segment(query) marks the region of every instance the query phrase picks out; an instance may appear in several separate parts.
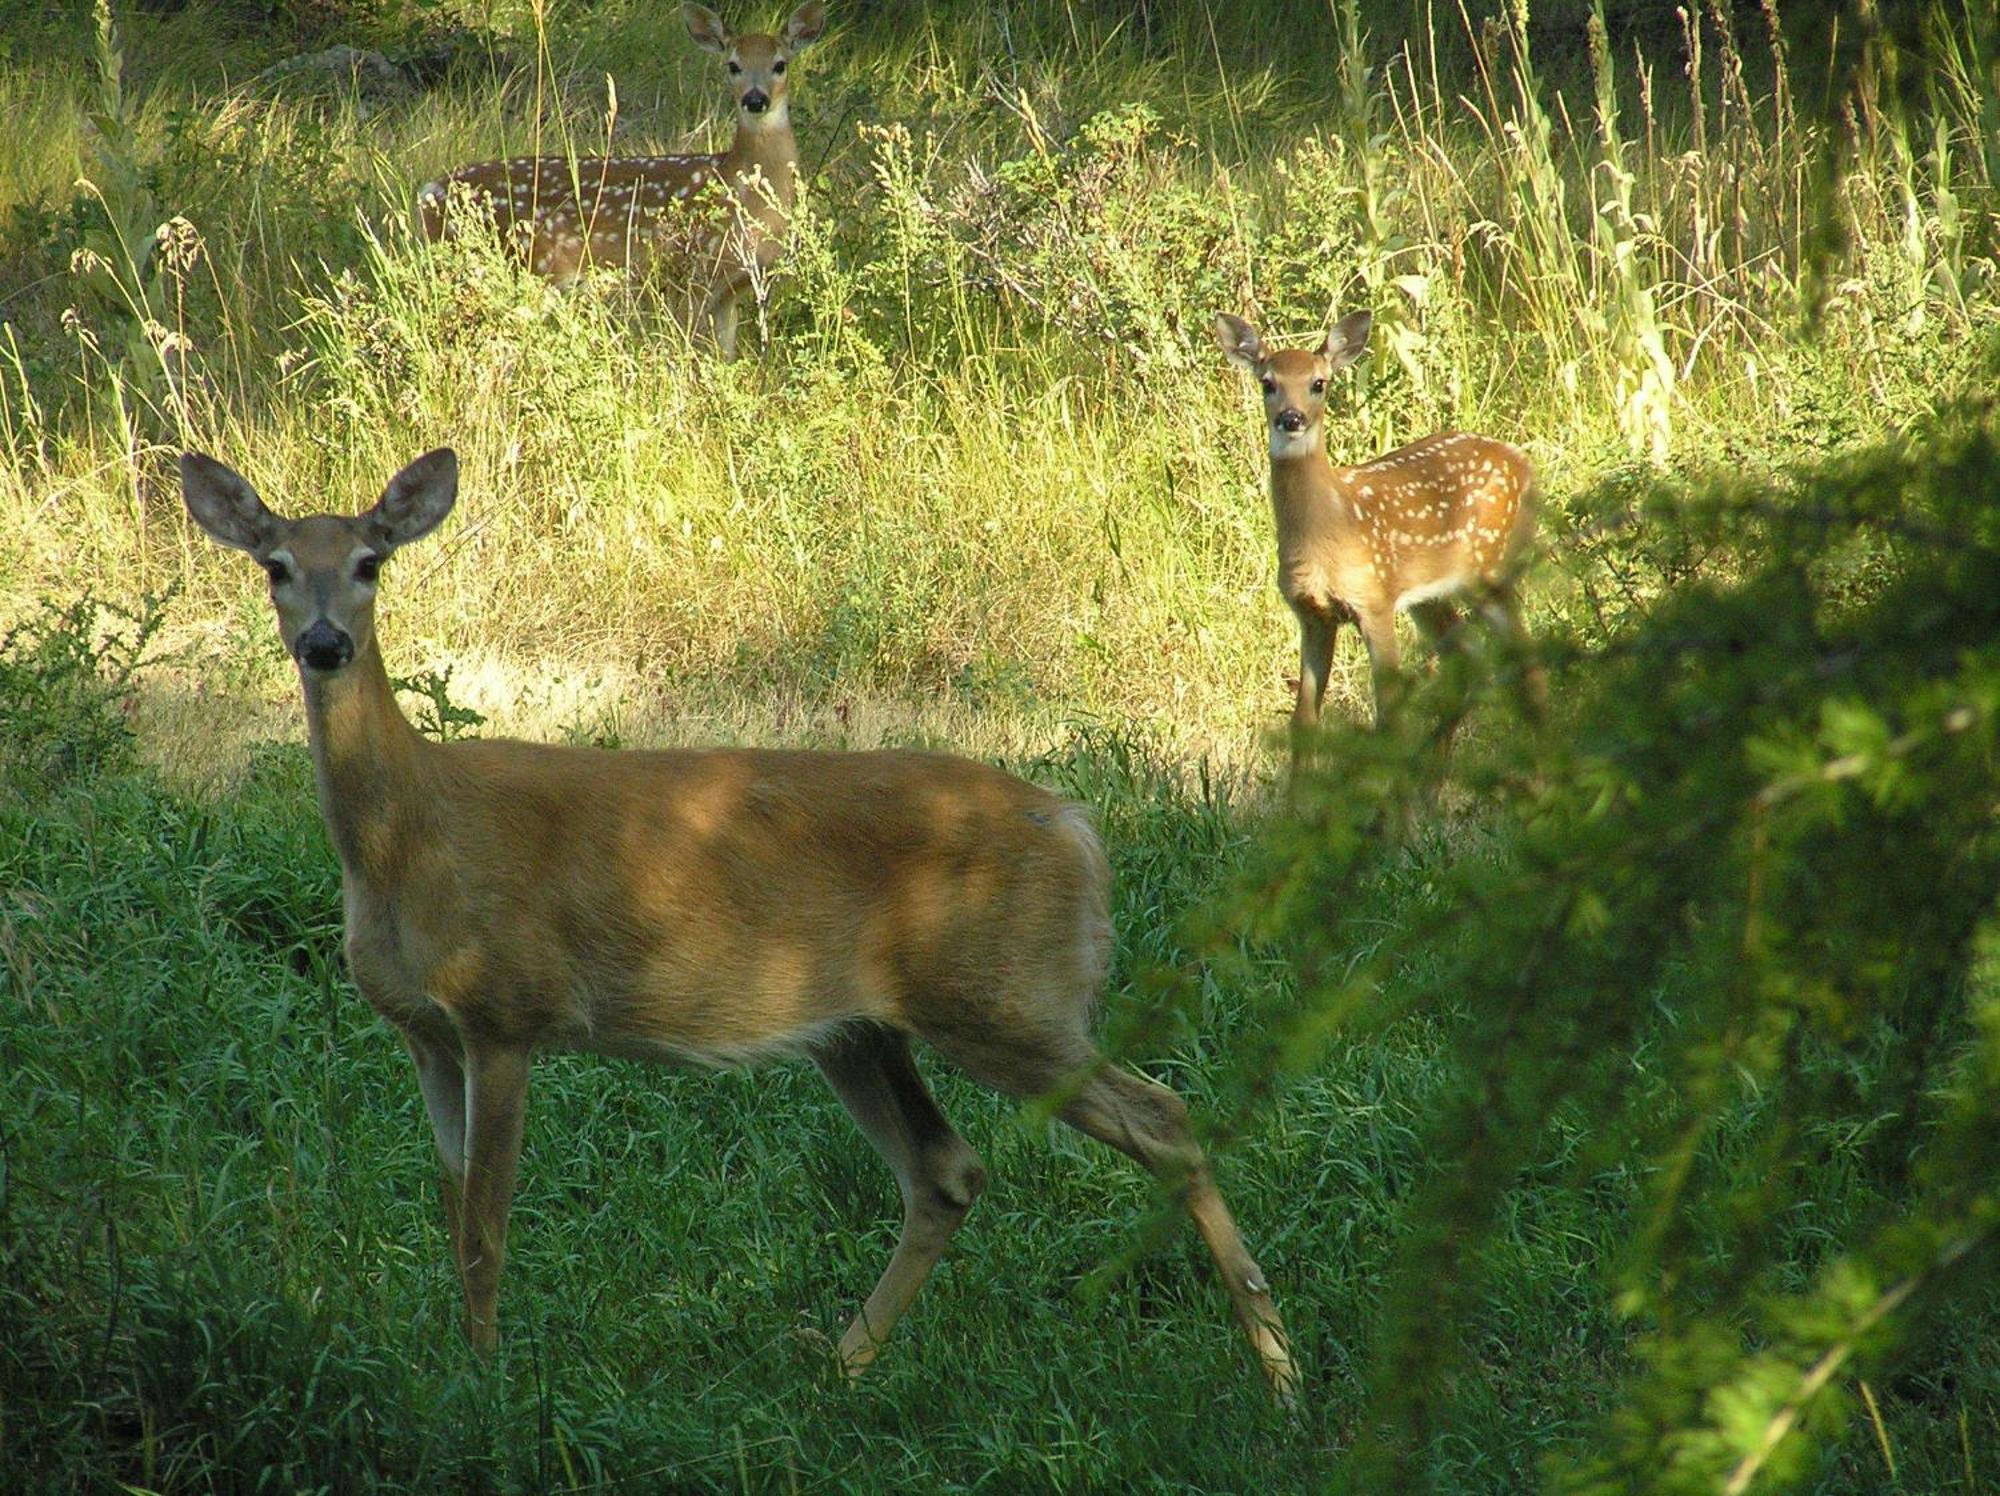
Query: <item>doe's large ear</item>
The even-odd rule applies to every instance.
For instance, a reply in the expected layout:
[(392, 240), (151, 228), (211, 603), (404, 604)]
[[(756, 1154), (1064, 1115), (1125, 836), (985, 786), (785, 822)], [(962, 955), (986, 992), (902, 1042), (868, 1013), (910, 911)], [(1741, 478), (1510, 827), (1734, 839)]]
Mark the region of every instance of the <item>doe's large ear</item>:
[(450, 448), (439, 448), (418, 457), (392, 478), (375, 506), (365, 517), (371, 541), (386, 553), (423, 537), (444, 520), (455, 503), (458, 475), (455, 453)]
[(268, 544), (279, 522), (248, 482), (227, 465), (200, 452), (184, 451), (179, 460), (184, 502), (197, 524), (213, 539), (226, 546), (256, 554)]
[(1350, 314), (1339, 321), (1328, 333), (1322, 345), (1321, 353), (1328, 361), (1332, 369), (1337, 370), (1353, 362), (1365, 348), (1372, 326), (1372, 311), (1363, 310)]
[(786, 24), (781, 40), (789, 50), (797, 51), (819, 40), (826, 27), (826, 7), (818, 0), (811, 0), (794, 11)]
[(733, 37), (719, 16), (712, 10), (700, 4), (689, 3), (682, 6), (683, 19), (692, 39), (704, 49), (722, 56), (728, 52), (733, 42)]
[(1253, 325), (1239, 317), (1225, 312), (1217, 314), (1214, 326), (1218, 344), (1230, 361), (1247, 370), (1254, 371), (1265, 356), (1265, 350), (1260, 337)]

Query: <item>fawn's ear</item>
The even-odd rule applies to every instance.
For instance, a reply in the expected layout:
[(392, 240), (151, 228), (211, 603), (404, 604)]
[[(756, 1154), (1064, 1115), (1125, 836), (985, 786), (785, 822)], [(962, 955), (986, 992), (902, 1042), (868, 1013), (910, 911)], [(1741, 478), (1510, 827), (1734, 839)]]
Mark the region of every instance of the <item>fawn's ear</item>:
[(1217, 314), (1214, 325), (1217, 342), (1227, 358), (1243, 369), (1254, 372), (1265, 356), (1265, 349), (1254, 326), (1240, 317), (1225, 312)]
[(690, 3), (682, 6), (682, 15), (690, 35), (697, 45), (719, 55), (727, 54), (732, 44), (733, 37), (719, 16), (712, 10), (702, 5)]
[(443, 521), (455, 503), (458, 475), (455, 453), (449, 448), (438, 448), (414, 460), (391, 479), (377, 503), (366, 515), (370, 540), (386, 553), (423, 537)]
[(1329, 331), (1320, 349), (1321, 355), (1327, 359), (1332, 369), (1337, 370), (1353, 362), (1365, 348), (1372, 326), (1372, 311), (1365, 310), (1353, 313), (1342, 319)]
[(788, 50), (795, 51), (808, 46), (819, 39), (824, 32), (826, 24), (826, 8), (817, 0), (811, 0), (794, 11), (787, 22), (781, 39)]
[(218, 543), (254, 554), (267, 547), (279, 522), (244, 478), (222, 462), (197, 452), (185, 451), (179, 460), (184, 502), (197, 524)]

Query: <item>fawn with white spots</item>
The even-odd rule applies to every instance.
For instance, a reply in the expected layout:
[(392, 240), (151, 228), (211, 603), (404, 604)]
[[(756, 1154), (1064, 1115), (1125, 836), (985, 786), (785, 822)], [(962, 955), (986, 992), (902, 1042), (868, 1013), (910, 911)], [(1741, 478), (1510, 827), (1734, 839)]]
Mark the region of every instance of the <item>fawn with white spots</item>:
[(903, 1201), (903, 1230), (884, 1273), (836, 1348), (843, 1369), (858, 1375), (912, 1301), (986, 1182), (981, 1160), (938, 1110), (911, 1057), (914, 1035), (979, 1081), (1015, 1098), (1055, 1096), (1062, 1120), (1131, 1156), (1161, 1177), (1196, 1222), (1265, 1377), (1289, 1401), (1299, 1382), (1278, 1312), (1171, 1090), (1106, 1061), (1088, 1031), (1111, 957), (1110, 866), (1084, 808), (988, 765), (929, 752), (610, 751), (499, 740), (428, 741), (399, 711), (372, 623), (380, 570), (389, 556), (439, 526), (456, 502), (457, 460), (443, 448), (412, 461), (364, 514), (281, 518), (229, 467), (193, 452), (180, 459), (184, 500), (195, 521), (218, 543), (248, 552), (266, 573), (282, 642), (298, 666), (323, 818), (341, 865), (348, 969), (363, 997), (406, 1041), (440, 1157), (447, 1231), (462, 1283), (468, 1336), (482, 1355), (498, 1344), (497, 1301), (532, 1055), (543, 1048), (719, 1066), (794, 1055), (811, 1059), (896, 1177)]
[(467, 164), (419, 188), (418, 205), (422, 231), (433, 242), (456, 230), (468, 214), (520, 245), (535, 272), (561, 284), (576, 279), (588, 265), (630, 268), (677, 294), (679, 312), (692, 331), (706, 324), (724, 358), (735, 358), (739, 298), (758, 293), (783, 251), (796, 193), (798, 149), (787, 106), (791, 61), (826, 28), (825, 7), (816, 0), (797, 8), (781, 33), (732, 36), (714, 11), (692, 3), (682, 9), (694, 42), (724, 59), (737, 116), (732, 145), (723, 153), (634, 157), (533, 157)]
[[(1363, 351), (1373, 318), (1364, 310), (1342, 319), (1313, 350), (1270, 350), (1249, 322), (1224, 312), (1216, 317), (1216, 338), (1228, 358), (1259, 380), (1268, 427), (1271, 489), (1278, 544), (1278, 588), (1300, 623), (1300, 670), (1293, 719), (1292, 756), (1296, 767), (1318, 722), (1337, 632), (1343, 623), (1356, 623), (1370, 653), (1378, 724), (1384, 711), (1384, 689), (1401, 661), (1393, 616), (1408, 610), (1433, 641), (1444, 641), (1458, 622), (1451, 598), (1468, 595), (1493, 628), (1514, 637), (1522, 632), (1513, 582), (1535, 525), (1535, 479), (1531, 462), (1519, 448), (1493, 438), (1462, 432), (1437, 433), (1354, 467), (1336, 467), (1327, 455), (1323, 420), (1328, 382)], [(1526, 684), (1539, 697), (1540, 676), (1531, 671)]]

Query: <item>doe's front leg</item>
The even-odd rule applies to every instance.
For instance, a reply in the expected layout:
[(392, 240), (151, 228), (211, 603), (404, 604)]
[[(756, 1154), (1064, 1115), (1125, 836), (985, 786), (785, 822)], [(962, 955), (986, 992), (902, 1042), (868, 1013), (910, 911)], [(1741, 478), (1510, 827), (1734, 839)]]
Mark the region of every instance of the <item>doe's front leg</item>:
[(461, 1201), (460, 1263), (464, 1290), (468, 1340), (481, 1356), (491, 1355), (498, 1343), (497, 1294), (522, 1139), (530, 1052), (527, 1047), (468, 1041), (464, 1051), (466, 1110), (466, 1164)]
[(440, 1190), (455, 1269), (462, 1277), (464, 1265), (462, 1202), (467, 1168), (466, 1138), (467, 1092), (465, 1073), (455, 1044), (405, 1033), (405, 1039), (417, 1072), (419, 1089), (434, 1136), (440, 1164)]

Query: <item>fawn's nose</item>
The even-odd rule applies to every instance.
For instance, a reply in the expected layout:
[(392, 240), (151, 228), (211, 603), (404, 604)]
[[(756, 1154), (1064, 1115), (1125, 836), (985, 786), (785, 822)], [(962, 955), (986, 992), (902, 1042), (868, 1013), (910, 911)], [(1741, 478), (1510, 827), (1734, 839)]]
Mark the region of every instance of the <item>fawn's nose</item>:
[(1280, 411), (1276, 418), (1275, 424), (1282, 430), (1292, 435), (1305, 430), (1306, 420), (1302, 412), (1298, 408), (1289, 407)]
[(347, 633), (322, 618), (316, 621), (300, 634), (294, 646), (295, 655), (300, 663), (315, 670), (330, 671), (340, 669), (352, 660), (354, 652), (353, 641)]
[(769, 95), (762, 90), (753, 88), (744, 94), (741, 101), (744, 109), (753, 115), (759, 115), (766, 111), (770, 102)]

